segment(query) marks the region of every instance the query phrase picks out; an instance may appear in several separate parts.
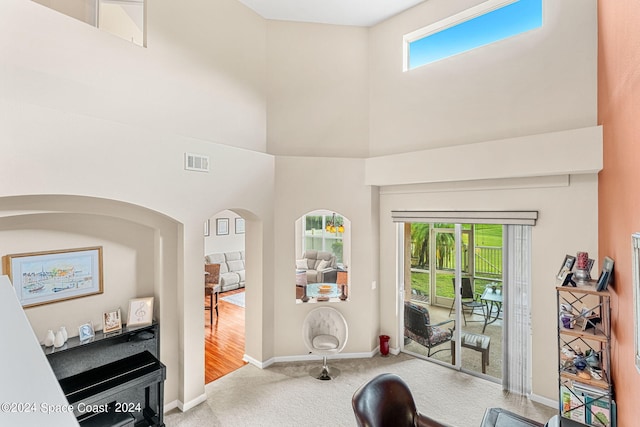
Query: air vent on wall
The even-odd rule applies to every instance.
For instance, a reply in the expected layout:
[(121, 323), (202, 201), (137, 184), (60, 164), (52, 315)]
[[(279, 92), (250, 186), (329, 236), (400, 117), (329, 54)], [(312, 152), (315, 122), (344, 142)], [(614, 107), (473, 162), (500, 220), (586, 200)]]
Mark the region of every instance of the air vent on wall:
[(209, 158), (208, 156), (190, 153), (185, 153), (185, 170), (208, 172), (209, 170)]

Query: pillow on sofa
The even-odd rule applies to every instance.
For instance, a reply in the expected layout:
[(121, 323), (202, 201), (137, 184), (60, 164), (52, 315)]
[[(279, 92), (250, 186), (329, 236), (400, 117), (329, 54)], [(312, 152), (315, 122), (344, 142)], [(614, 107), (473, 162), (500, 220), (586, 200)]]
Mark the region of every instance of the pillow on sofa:
[(326, 260), (322, 260), (318, 265), (317, 270), (319, 271), (324, 269), (328, 267), (329, 267), (330, 264), (329, 261)]
[(298, 259), (300, 260), (296, 260), (296, 269), (300, 269), (305, 270), (308, 268), (307, 260), (305, 259)]

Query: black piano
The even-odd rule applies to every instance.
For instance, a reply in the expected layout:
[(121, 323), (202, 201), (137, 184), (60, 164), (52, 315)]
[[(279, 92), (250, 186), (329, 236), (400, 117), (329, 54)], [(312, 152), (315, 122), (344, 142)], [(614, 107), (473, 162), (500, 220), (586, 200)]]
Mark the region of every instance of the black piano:
[(159, 348), (159, 329), (156, 322), (151, 325), (130, 329), (125, 327), (121, 331), (107, 334), (97, 333), (91, 341), (81, 343), (77, 337), (71, 338), (62, 348), (44, 348), (48, 360), (81, 426), (164, 426), (163, 417), (164, 381), (166, 377), (166, 367), (158, 360)]

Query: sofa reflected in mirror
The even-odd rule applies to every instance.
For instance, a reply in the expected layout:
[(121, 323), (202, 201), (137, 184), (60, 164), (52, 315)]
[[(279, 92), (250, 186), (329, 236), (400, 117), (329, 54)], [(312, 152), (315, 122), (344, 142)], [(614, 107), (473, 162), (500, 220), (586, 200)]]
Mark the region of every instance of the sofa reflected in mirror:
[(305, 272), (307, 279), (307, 283), (336, 283), (337, 275), (337, 271), (336, 256), (329, 252), (323, 251), (309, 250), (304, 252), (301, 259), (296, 260), (296, 272)]
[(347, 273), (350, 258), (351, 236), (351, 222), (343, 216), (333, 211), (325, 210), (316, 210), (299, 217), (295, 224), (295, 249), (296, 297), (297, 302), (344, 301), (348, 299), (349, 289), (349, 277)]

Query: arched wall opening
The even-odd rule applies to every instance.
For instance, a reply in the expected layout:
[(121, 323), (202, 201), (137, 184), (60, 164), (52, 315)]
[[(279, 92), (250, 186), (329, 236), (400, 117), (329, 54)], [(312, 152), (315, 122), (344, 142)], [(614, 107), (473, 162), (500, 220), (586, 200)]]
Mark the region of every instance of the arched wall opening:
[[(95, 246), (103, 246), (103, 293), (95, 295), (28, 308), (25, 312), (37, 337), (42, 338), (47, 330), (65, 326), (71, 336), (78, 335), (78, 326), (91, 321), (96, 330), (102, 329), (102, 313), (121, 307), (125, 323), (129, 299), (154, 295), (154, 317), (160, 324), (161, 343), (179, 340), (178, 327), (181, 311), (177, 302), (182, 280), (178, 274), (178, 239), (183, 225), (160, 213), (138, 206), (118, 201), (90, 197), (55, 195), (30, 195), (0, 198), (0, 255)], [(165, 388), (166, 401), (178, 400), (180, 384), (184, 381), (179, 366), (180, 354), (177, 345), (161, 345), (160, 359), (168, 367)]]

